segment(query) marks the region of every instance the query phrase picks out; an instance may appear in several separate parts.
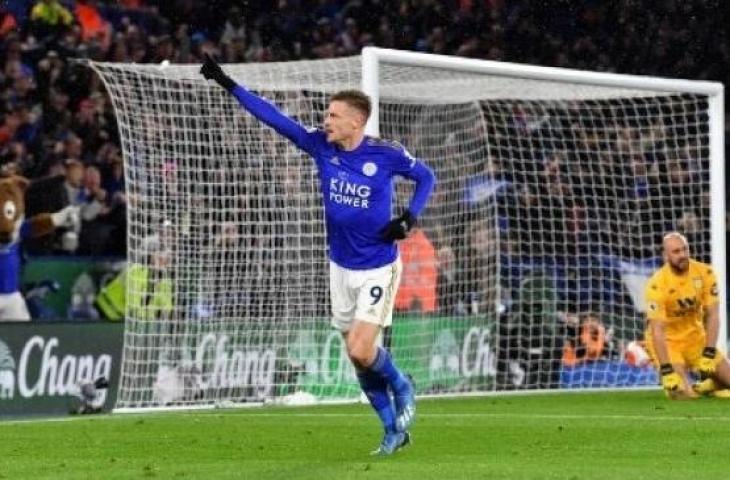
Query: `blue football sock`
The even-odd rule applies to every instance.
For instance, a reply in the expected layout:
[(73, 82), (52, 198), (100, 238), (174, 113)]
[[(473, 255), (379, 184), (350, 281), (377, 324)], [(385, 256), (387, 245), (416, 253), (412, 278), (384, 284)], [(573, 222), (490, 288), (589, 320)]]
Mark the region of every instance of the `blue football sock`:
[(388, 386), (382, 377), (369, 370), (357, 371), (357, 376), (364, 394), (365, 393), (373, 408), (376, 412), (382, 423), (386, 432), (391, 433), (396, 431), (395, 420), (395, 410), (388, 391)]
[(389, 353), (383, 347), (378, 347), (376, 358), (370, 366), (369, 370), (381, 376), (396, 395), (400, 395), (407, 394), (410, 388), (410, 384), (408, 380), (403, 374), (395, 365)]

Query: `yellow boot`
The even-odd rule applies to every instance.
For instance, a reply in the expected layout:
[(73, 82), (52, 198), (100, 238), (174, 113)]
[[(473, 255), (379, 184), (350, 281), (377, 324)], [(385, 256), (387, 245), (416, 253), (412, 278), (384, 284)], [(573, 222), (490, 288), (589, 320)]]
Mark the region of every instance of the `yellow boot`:
[(722, 388), (714, 391), (710, 393), (710, 396), (717, 398), (730, 399), (730, 389), (726, 388)]

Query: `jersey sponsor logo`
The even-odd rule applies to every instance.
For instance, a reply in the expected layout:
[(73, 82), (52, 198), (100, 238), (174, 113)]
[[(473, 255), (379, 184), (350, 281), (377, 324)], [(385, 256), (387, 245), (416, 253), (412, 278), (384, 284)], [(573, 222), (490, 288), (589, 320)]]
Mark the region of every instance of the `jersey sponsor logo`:
[(699, 308), (699, 304), (696, 298), (692, 297), (686, 297), (676, 299), (679, 309), (670, 312), (669, 316), (674, 317), (685, 317), (693, 314), (697, 312)]
[(371, 186), (363, 185), (337, 178), (330, 178), (329, 187), (329, 200), (334, 203), (365, 209), (369, 208), (369, 198), (371, 194)]
[(363, 174), (367, 176), (371, 177), (375, 175), (378, 169), (376, 164), (372, 162), (367, 162), (363, 165), (362, 170)]
[(677, 302), (682, 309), (689, 309), (695, 306), (696, 302), (696, 298), (686, 297), (688, 298), (683, 298), (677, 299)]

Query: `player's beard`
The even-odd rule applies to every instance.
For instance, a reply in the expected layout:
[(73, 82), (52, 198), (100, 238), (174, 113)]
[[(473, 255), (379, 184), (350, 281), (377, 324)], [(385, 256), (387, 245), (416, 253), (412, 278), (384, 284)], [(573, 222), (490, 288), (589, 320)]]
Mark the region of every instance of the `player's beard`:
[(669, 262), (670, 267), (675, 274), (683, 274), (687, 272), (689, 265), (689, 258), (684, 258), (678, 260), (674, 262)]

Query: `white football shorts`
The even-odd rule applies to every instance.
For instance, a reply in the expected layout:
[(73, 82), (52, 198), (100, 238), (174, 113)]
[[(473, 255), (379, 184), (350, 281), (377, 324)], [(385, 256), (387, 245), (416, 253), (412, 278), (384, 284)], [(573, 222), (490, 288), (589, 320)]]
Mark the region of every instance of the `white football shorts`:
[(349, 331), (354, 320), (371, 323), (384, 327), (391, 325), (393, 308), (398, 287), (401, 279), (402, 265), (400, 258), (392, 263), (378, 268), (366, 270), (353, 270), (344, 268), (330, 261), (330, 292), (332, 308), (332, 326), (343, 332)]

